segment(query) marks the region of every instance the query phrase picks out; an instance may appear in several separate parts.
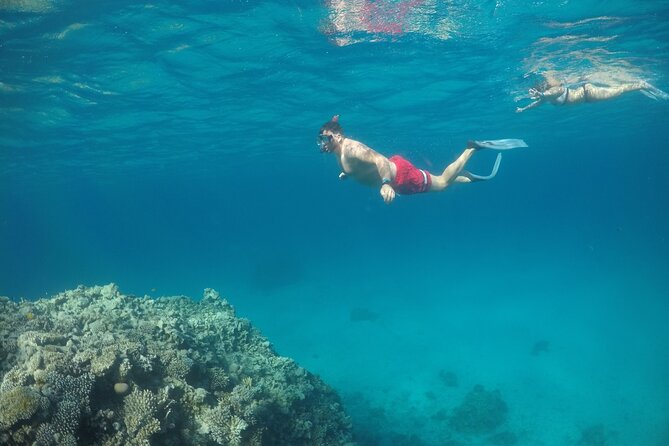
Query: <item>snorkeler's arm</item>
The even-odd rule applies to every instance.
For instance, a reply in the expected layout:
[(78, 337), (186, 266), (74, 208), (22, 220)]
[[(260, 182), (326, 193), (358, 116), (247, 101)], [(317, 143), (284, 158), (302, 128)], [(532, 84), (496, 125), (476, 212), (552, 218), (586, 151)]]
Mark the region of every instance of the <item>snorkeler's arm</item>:
[(543, 99), (539, 99), (528, 105), (524, 107), (517, 107), (516, 109), (516, 113), (520, 113), (526, 110), (537, 107), (543, 103)]
[(392, 177), (392, 171), (390, 166), (390, 162), (386, 158), (381, 156), (377, 156), (375, 160), (375, 164), (376, 164), (379, 176), (385, 184), (390, 181)]
[(374, 160), (377, 167), (378, 173), (382, 181), (380, 189), (380, 193), (385, 203), (390, 204), (394, 200), (396, 193), (393, 187), (391, 186), (392, 172), (389, 160), (377, 153)]
[(551, 102), (558, 98), (564, 94), (567, 87), (563, 85), (560, 85), (551, 87), (544, 91), (540, 91), (537, 89), (533, 88), (529, 90), (530, 97), (536, 100), (527, 106), (523, 107), (519, 107), (516, 109), (516, 113), (519, 113), (529, 109), (534, 108), (540, 105), (544, 102), (547, 101)]
[(377, 173), (382, 182), (379, 191), (385, 203), (389, 204), (394, 200), (396, 193), (390, 184), (392, 177), (392, 173), (390, 161), (386, 158), (360, 142), (351, 151), (355, 157), (366, 164), (373, 165), (376, 167)]

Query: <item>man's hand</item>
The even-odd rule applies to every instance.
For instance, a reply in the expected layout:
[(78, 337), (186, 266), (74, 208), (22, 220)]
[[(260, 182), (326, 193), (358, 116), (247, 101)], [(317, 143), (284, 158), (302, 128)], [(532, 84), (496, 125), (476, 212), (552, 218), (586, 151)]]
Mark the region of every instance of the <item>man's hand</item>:
[(347, 178), (347, 174), (343, 172), (340, 173), (338, 178), (341, 180), (345, 180)]
[(388, 184), (383, 184), (380, 190), (380, 193), (383, 199), (386, 204), (390, 204), (394, 199), (396, 194), (393, 188)]

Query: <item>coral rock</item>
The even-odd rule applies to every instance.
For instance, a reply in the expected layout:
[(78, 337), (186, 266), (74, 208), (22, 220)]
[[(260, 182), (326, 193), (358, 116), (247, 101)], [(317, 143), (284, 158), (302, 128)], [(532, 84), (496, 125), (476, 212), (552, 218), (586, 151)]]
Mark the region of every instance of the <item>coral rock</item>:
[(117, 286), (112, 284), (102, 287), (82, 287), (61, 293), (49, 299), (15, 302), (0, 299), (0, 360), (0, 443), (11, 445), (150, 445), (252, 445), (267, 444), (301, 446), (314, 445), (333, 446), (350, 444), (350, 424), (337, 395), (317, 377), (300, 368), (294, 361), (276, 354), (267, 340), (246, 320), (236, 317), (233, 307), (214, 290), (208, 289), (200, 302), (182, 296), (165, 298), (135, 297), (121, 294)]

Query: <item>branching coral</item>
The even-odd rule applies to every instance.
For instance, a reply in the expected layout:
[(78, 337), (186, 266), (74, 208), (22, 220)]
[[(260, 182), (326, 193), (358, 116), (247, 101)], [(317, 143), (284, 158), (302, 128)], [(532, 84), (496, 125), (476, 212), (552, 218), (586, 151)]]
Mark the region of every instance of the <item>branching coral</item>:
[(214, 391), (218, 391), (223, 390), (227, 388), (230, 382), (230, 378), (227, 374), (223, 368), (218, 367), (214, 367), (208, 370), (208, 375), (210, 382), (210, 386)]
[(1, 383), (0, 384), (0, 392), (5, 392), (9, 391), (14, 388), (23, 386), (27, 384), (29, 380), (29, 376), (26, 371), (19, 366), (16, 366), (5, 374)]
[(136, 444), (147, 444), (151, 435), (160, 430), (160, 423), (155, 417), (157, 410), (157, 397), (149, 390), (137, 390), (124, 398), (124, 420), (127, 430), (128, 436), (134, 440)]
[(219, 403), (215, 408), (206, 410), (202, 419), (202, 430), (210, 435), (212, 439), (221, 445), (237, 446), (241, 444), (243, 431), (248, 427), (248, 423), (240, 417), (232, 413), (231, 407), (224, 401)]
[(178, 351), (163, 355), (162, 361), (166, 361), (165, 369), (168, 376), (179, 379), (184, 379), (189, 372), (192, 366), (194, 361), (188, 357), (187, 353), (183, 351)]
[(79, 407), (86, 411), (89, 411), (89, 400), (93, 382), (93, 375), (89, 374), (85, 374), (77, 377), (68, 375), (64, 375), (54, 371), (47, 373), (46, 380), (56, 394), (62, 399), (72, 400)]

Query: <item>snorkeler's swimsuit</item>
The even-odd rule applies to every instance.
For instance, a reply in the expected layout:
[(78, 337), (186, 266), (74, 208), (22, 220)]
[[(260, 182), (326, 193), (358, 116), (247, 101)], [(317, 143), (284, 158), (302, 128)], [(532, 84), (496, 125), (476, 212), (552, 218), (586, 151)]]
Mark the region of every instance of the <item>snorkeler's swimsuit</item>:
[(390, 161), (394, 163), (396, 167), (396, 175), (394, 181), (390, 184), (397, 193), (406, 195), (427, 192), (431, 186), (431, 176), (427, 171), (416, 168), (412, 163), (398, 155), (390, 157)]
[[(577, 85), (573, 87), (564, 86), (564, 92), (557, 98), (556, 98), (554, 103), (557, 105), (562, 105), (568, 102), (569, 94), (572, 89), (577, 90), (575, 89), (582, 88), (583, 90), (583, 95), (582, 102), (589, 102), (590, 98), (586, 87), (586, 83), (582, 83), (584, 84)], [(576, 102), (580, 102), (582, 101), (577, 99)]]

